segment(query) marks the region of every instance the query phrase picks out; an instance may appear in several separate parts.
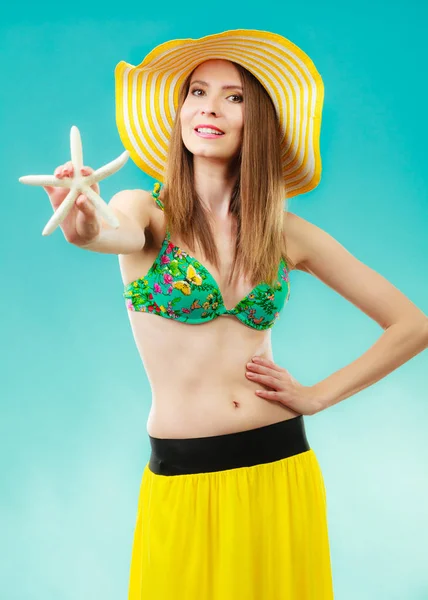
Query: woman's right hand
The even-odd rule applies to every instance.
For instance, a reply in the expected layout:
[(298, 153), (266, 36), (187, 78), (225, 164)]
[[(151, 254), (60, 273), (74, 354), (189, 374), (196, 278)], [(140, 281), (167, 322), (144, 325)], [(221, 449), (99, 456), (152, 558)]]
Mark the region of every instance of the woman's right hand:
[[(101, 230), (102, 222), (91, 201), (83, 194), (79, 194), (67, 216), (60, 225), (66, 240), (76, 246), (83, 246), (88, 244), (98, 236)], [(43, 186), (48, 195), (50, 201), (55, 211), (60, 206), (68, 194), (71, 189), (67, 188), (48, 186)], [(74, 173), (74, 168), (72, 162), (68, 162), (57, 167), (54, 172), (55, 176), (60, 179), (64, 177), (73, 177)], [(83, 167), (81, 171), (82, 176), (89, 175), (95, 171), (89, 167)], [(100, 192), (98, 182), (90, 186), (98, 195)]]

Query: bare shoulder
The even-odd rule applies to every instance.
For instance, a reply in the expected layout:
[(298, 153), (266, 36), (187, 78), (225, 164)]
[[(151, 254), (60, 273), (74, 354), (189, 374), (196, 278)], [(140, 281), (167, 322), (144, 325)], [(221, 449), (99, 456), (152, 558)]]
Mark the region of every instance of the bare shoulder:
[(404, 294), (384, 277), (369, 266), (365, 264), (345, 248), (338, 240), (318, 226), (292, 213), (287, 213), (285, 230), (287, 241), (295, 254), (298, 269), (306, 272), (316, 277), (354, 305), (374, 320), (384, 329), (401, 320), (407, 320), (414, 323), (419, 327), (427, 328), (427, 318)]
[(295, 268), (318, 276), (322, 270), (326, 268), (333, 263), (337, 256), (342, 256), (349, 254), (341, 244), (332, 236), (327, 232), (313, 223), (291, 212), (285, 212), (285, 233), (288, 245), (291, 253), (291, 257), (296, 265)]
[(311, 224), (295, 214), (288, 211), (284, 211), (284, 233), (286, 237), (287, 253), (294, 265), (293, 269), (304, 270), (303, 263), (305, 259), (305, 250), (303, 245), (303, 241), (305, 236), (304, 231), (306, 225), (311, 225)]
[(152, 212), (154, 203), (151, 192), (141, 189), (132, 189), (130, 190), (121, 190), (112, 197), (109, 203), (109, 207), (119, 211), (129, 217), (137, 221), (142, 228), (145, 229), (150, 227)]

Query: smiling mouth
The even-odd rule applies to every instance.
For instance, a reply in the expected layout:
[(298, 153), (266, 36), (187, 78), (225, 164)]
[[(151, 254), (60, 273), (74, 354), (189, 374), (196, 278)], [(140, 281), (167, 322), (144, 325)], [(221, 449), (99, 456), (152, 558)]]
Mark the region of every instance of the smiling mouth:
[(208, 138), (209, 139), (221, 137), (226, 134), (222, 132), (208, 128), (198, 128), (193, 130), (198, 137)]

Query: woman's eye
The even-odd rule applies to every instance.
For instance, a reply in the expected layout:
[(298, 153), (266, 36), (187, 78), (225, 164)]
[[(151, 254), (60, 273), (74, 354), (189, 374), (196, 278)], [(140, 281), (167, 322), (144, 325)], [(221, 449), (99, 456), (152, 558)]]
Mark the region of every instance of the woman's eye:
[[(243, 97), (241, 95), (237, 94), (236, 95), (232, 95), (227, 98), (236, 98), (239, 100), (237, 101), (233, 101), (233, 103), (241, 102), (243, 101)], [(192, 90), (189, 92), (193, 95), (200, 96), (200, 94), (196, 94), (196, 92), (201, 92), (205, 93), (205, 91), (199, 88), (196, 88)]]
[(231, 95), (233, 96), (228, 96), (231, 97), (238, 98), (241, 103), (243, 101), (243, 97), (240, 95)]

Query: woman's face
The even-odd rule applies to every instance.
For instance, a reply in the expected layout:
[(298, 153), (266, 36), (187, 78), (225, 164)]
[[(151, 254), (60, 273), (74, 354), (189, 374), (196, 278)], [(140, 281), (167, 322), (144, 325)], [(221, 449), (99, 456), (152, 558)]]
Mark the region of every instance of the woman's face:
[[(230, 61), (214, 59), (203, 63), (196, 68), (192, 75), (188, 94), (183, 104), (180, 114), (182, 139), (185, 146), (194, 156), (223, 160), (227, 163), (233, 159), (239, 151), (242, 143), (243, 125), (243, 103), (242, 86), (238, 70)], [(206, 127), (214, 126), (222, 131), (222, 135), (210, 134), (196, 131), (202, 124)]]

